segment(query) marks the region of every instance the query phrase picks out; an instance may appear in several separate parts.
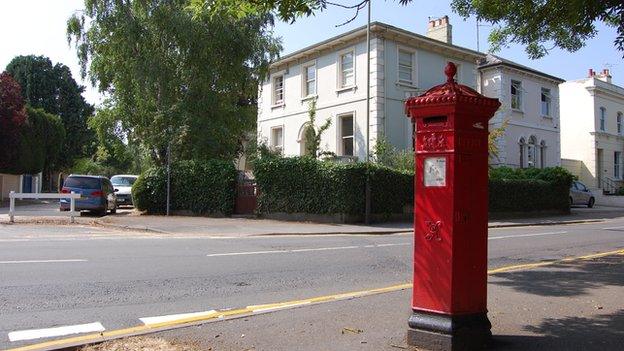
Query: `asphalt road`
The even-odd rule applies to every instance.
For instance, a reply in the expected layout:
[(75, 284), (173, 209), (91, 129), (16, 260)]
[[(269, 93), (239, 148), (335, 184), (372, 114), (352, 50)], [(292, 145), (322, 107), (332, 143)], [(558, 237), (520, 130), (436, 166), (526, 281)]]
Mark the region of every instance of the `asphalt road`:
[[(173, 238), (142, 233), (118, 232), (107, 229), (82, 226), (0, 226), (0, 348), (4, 349), (52, 339), (34, 337), (50, 331), (29, 331), (35, 329), (80, 325), (88, 331), (108, 330), (140, 325), (149, 320), (143, 318), (248, 306), (386, 286), (409, 282), (411, 277), (412, 235), (292, 236), (233, 238), (221, 239), (177, 236)], [(619, 249), (624, 247), (624, 218), (616, 218), (605, 222), (570, 225), (489, 229), (489, 267), (494, 267)]]

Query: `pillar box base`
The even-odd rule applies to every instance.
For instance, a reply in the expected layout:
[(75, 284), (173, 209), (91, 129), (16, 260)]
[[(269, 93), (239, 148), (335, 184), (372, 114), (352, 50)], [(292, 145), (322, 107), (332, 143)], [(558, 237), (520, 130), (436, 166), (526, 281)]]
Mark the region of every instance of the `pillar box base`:
[(479, 350), (484, 349), (491, 338), (491, 325), (486, 313), (454, 316), (418, 311), (414, 311), (408, 321), (409, 328), (407, 334), (407, 342), (409, 345), (434, 351)]

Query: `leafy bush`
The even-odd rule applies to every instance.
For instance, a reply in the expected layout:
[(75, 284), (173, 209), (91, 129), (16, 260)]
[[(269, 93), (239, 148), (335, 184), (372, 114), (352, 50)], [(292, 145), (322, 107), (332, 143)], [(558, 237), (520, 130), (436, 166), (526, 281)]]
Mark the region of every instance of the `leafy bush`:
[(372, 206), (371, 212), (375, 214), (389, 214), (402, 213), (404, 205), (413, 203), (413, 173), (393, 170), (383, 166), (361, 163), (344, 164), (317, 160), (310, 157), (294, 157), (290, 158), (262, 158), (256, 161), (254, 171), (260, 194), (258, 209), (260, 213), (272, 213), (276, 212), (322, 214), (339, 214), (360, 215), (365, 213), (365, 190), (367, 171), (370, 176)]
[(556, 210), (569, 211), (569, 189), (574, 178), (572, 174), (560, 167), (556, 167), (540, 169), (535, 168), (521, 169), (514, 169), (507, 167), (500, 167), (489, 170), (490, 183), (489, 206), (491, 212)]
[[(189, 211), (195, 214), (219, 214), (228, 215), (233, 213), (235, 192), (236, 170), (232, 162), (216, 160), (207, 161), (180, 161), (171, 164), (171, 199), (170, 210), (175, 211)], [(132, 189), (133, 200), (136, 208), (151, 214), (161, 214), (166, 212), (166, 189), (167, 175), (165, 166), (151, 167), (139, 177)]]
[(78, 158), (75, 162), (71, 169), (71, 173), (75, 174), (96, 175), (106, 176), (109, 177), (117, 173), (114, 168), (104, 166), (98, 162), (94, 161), (90, 158)]

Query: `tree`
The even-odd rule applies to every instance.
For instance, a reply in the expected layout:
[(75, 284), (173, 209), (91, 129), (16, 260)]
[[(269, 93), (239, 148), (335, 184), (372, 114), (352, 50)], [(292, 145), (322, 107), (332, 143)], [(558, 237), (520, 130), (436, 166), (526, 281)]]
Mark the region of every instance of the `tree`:
[(269, 63), (279, 52), (279, 42), (271, 36), (270, 28), (273, 18), (268, 14), (236, 18), (227, 15), (209, 16), (194, 13), (187, 8), (189, 2), (185, 0), (111, 1), (102, 0), (87, 0), (84, 13), (73, 15), (68, 21), (67, 28), (68, 38), (75, 43), (84, 76), (88, 73), (93, 84), (110, 96), (110, 103), (114, 108), (114, 116), (123, 130), (132, 131), (133, 136), (147, 149), (155, 163), (165, 163), (169, 144), (178, 159), (202, 159), (215, 158), (232, 159), (240, 150), (240, 140), (255, 125), (258, 80), (263, 78)]
[(53, 65), (48, 57), (30, 55), (28, 56), (16, 56), (7, 66), (7, 70), (17, 81), (22, 87), (22, 95), (26, 103), (33, 108), (40, 108), (51, 114), (60, 116), (67, 135), (61, 151), (64, 157), (56, 162), (53, 170), (72, 165), (75, 159), (94, 152), (90, 147), (93, 141), (93, 133), (87, 128), (87, 118), (93, 114), (93, 106), (87, 103), (83, 97), (84, 87), (79, 85), (73, 78), (70, 69), (66, 66), (60, 63)]
[[(19, 173), (31, 174), (42, 172), (47, 175), (46, 179), (51, 180), (50, 173), (54, 170), (58, 169), (58, 165), (61, 160), (61, 152), (64, 144), (65, 136), (65, 130), (59, 116), (53, 115), (46, 112), (42, 109), (37, 109), (27, 106), (26, 108), (28, 117), (27, 122), (21, 127), (21, 136), (19, 146), (19, 159), (15, 166)], [(44, 183), (44, 189), (49, 190), (52, 188), (48, 184)]]
[(26, 114), (25, 105), (21, 93), (20, 85), (14, 80), (10, 74), (3, 71), (0, 75), (0, 173), (15, 173), (14, 166), (19, 158), (18, 147), (20, 140), (20, 132), (21, 128), (26, 121)]
[(320, 147), (322, 136), (323, 133), (328, 130), (331, 125), (331, 119), (329, 118), (320, 126), (316, 127), (316, 99), (314, 99), (309, 102), (309, 106), (308, 111), (309, 119), (307, 123), (307, 126), (304, 131), (305, 149), (305, 154), (317, 158), (324, 154)]
[[(464, 17), (476, 16), (480, 20), (496, 25), (489, 37), (492, 51), (496, 51), (505, 46), (512, 43), (523, 45), (529, 56), (534, 59), (545, 56), (552, 48), (557, 47), (573, 53), (583, 47), (585, 42), (597, 35), (595, 23), (599, 21), (618, 30), (614, 43), (618, 50), (624, 51), (624, 2), (620, 0), (534, 0), (520, 1), (498, 0), (451, 0), (451, 6), (455, 12)], [(342, 1), (317, 0), (193, 0), (190, 5), (198, 13), (228, 10), (235, 15), (243, 16), (253, 13), (261, 13), (272, 12), (277, 14), (281, 20), (292, 22), (301, 16), (309, 16), (330, 6), (335, 6), (354, 10), (353, 20), (366, 5), (369, 0), (357, 0), (346, 6)], [(402, 5), (406, 5), (417, 0), (395, 0)]]

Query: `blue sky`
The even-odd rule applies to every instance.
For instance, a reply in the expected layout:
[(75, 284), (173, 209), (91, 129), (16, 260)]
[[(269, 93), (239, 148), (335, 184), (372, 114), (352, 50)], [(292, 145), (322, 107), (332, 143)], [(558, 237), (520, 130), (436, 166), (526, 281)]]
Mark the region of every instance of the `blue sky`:
[[(75, 11), (83, 8), (83, 0), (30, 0), (10, 1), (0, 1), (0, 31), (3, 35), (0, 44), (0, 69), (4, 68), (14, 56), (32, 54), (49, 56), (54, 63), (62, 62), (71, 68), (75, 78), (88, 87), (85, 95), (88, 101), (95, 103), (100, 100), (99, 95), (86, 81), (81, 81), (79, 77), (79, 68), (74, 49), (68, 46), (65, 31), (67, 18)], [(565, 79), (576, 79), (585, 77), (589, 67), (601, 71), (609, 63), (613, 78), (613, 82), (619, 85), (624, 85), (624, 67), (621, 53), (615, 50), (613, 43), (616, 34), (614, 29), (599, 25), (599, 35), (587, 42), (586, 47), (575, 53), (569, 53), (554, 49), (548, 57), (535, 61), (529, 60), (521, 47), (513, 46), (498, 53), (503, 57)], [(432, 1), (416, 0), (410, 5), (402, 7), (394, 0), (373, 0), (372, 20), (390, 24), (408, 30), (424, 34), (429, 16), (438, 17), (449, 15), (453, 29), (453, 39), (455, 44), (476, 50), (476, 32), (474, 19), (463, 20), (452, 12), (449, 5), (450, 1)], [(331, 6), (327, 11), (312, 17), (299, 19), (295, 24), (278, 23), (275, 28), (275, 35), (283, 37), (284, 54), (288, 53), (365, 24), (366, 16), (364, 11), (353, 23), (340, 27), (334, 27), (352, 17), (352, 12)], [(490, 27), (481, 27), (481, 50), (487, 49), (487, 37)], [(357, 0), (333, 0), (345, 4), (354, 4)]]

